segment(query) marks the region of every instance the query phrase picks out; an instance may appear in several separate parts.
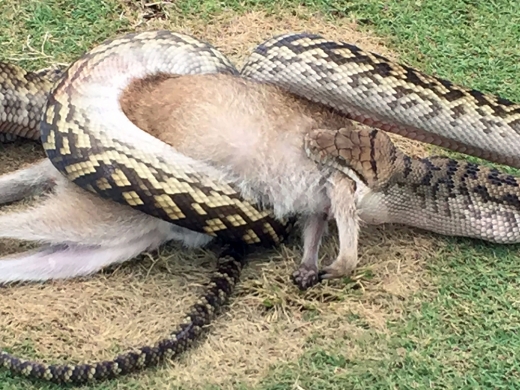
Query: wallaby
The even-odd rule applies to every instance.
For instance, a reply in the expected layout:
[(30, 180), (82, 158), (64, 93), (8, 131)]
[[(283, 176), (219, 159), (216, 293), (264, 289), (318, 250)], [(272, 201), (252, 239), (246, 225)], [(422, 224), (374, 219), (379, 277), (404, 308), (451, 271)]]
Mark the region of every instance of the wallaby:
[[(304, 253), (300, 267), (293, 273), (293, 279), (303, 289), (318, 282), (318, 250), (329, 219), (335, 218), (338, 227), (340, 247), (338, 258), (323, 272), (323, 278), (335, 278), (349, 274), (357, 264), (358, 218), (355, 205), (356, 196), (362, 189), (346, 176), (329, 168), (321, 168), (306, 156), (303, 146), (304, 135), (315, 129), (356, 128), (354, 123), (330, 109), (290, 94), (275, 86), (262, 84), (234, 76), (221, 74), (157, 76), (134, 81), (120, 94), (120, 104), (123, 111), (137, 126), (190, 157), (217, 168), (247, 196), (272, 207), (277, 217), (301, 216)], [(41, 203), (27, 210), (0, 215), (0, 237), (34, 241), (44, 244), (42, 248), (0, 259), (0, 282), (44, 280), (88, 275), (108, 265), (129, 260), (145, 250), (151, 250), (170, 240), (178, 240), (191, 247), (209, 244), (213, 237), (176, 226), (84, 191), (60, 175), (47, 159), (31, 166), (0, 177), (0, 204), (11, 202), (43, 190), (48, 194)]]
[(46, 245), (38, 249), (6, 257), (0, 259), (0, 282), (21, 281), (41, 281), (50, 279), (67, 278), (91, 274), (108, 265), (128, 260), (147, 250), (152, 250), (169, 240), (182, 240), (188, 246), (199, 246), (209, 241), (209, 237), (196, 232), (191, 232), (116, 203), (104, 200), (80, 188), (66, 179), (54, 168), (49, 160), (44, 160), (31, 166), (0, 177), (0, 203), (12, 202), (41, 191), (46, 191), (47, 195), (39, 204), (26, 210), (0, 214), (0, 237), (39, 242)]

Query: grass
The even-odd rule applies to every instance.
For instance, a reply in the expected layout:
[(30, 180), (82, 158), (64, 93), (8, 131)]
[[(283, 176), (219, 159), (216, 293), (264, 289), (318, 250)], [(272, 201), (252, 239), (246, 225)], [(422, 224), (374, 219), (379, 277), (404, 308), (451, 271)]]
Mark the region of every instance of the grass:
[[(213, 337), (176, 366), (90, 387), (99, 390), (159, 388), (249, 389), (253, 390), (414, 389), (516, 389), (520, 380), (520, 362), (515, 356), (520, 347), (519, 322), (520, 282), (517, 263), (518, 246), (505, 247), (461, 239), (441, 238), (408, 230), (393, 233), (391, 229), (374, 229), (365, 234), (362, 248), (364, 277), (361, 290), (351, 290), (350, 285), (332, 284), (302, 295), (288, 287), (285, 279), (299, 250), (287, 249), (281, 263), (256, 266), (246, 276), (229, 316), (216, 324)], [(381, 1), (370, 0), (334, 1), (286, 0), (275, 4), (272, 0), (220, 1), (181, 0), (160, 6), (140, 8), (139, 2), (93, 1), (45, 0), (4, 1), (0, 1), (0, 44), (3, 58), (33, 70), (54, 62), (68, 63), (89, 47), (118, 32), (158, 26), (171, 26), (199, 34), (211, 34), (214, 41), (228, 47), (248, 48), (238, 37), (252, 33), (249, 39), (260, 41), (254, 34), (268, 37), (274, 24), (277, 30), (318, 28), (342, 37), (352, 21), (368, 37), (365, 43), (377, 42), (374, 35), (384, 38), (386, 45), (399, 55), (399, 60), (458, 83), (520, 101), (520, 3), (514, 0), (484, 1), (425, 0)], [(163, 260), (149, 260), (138, 266), (128, 266), (114, 275), (54, 286), (9, 289), (2, 298), (4, 305), (17, 301), (29, 308), (32, 301), (59, 296), (67, 310), (54, 305), (53, 310), (67, 321), (75, 321), (65, 315), (101, 288), (118, 294), (118, 305), (124, 305), (121, 284), (141, 293), (156, 294), (155, 301), (160, 306), (160, 297), (175, 287), (165, 280), (175, 274)], [(59, 330), (48, 326), (30, 333), (26, 328), (32, 320), (14, 317), (20, 324), (0, 334), (0, 342), (7, 342), (21, 332), (26, 335), (9, 345), (17, 354), (42, 359), (47, 353), (60, 360), (59, 337), (47, 342), (41, 334)], [(34, 385), (0, 372), (0, 390), (53, 389), (57, 386)], [(101, 330), (115, 321), (126, 321), (124, 315), (95, 323)], [(160, 16), (147, 22), (135, 15), (153, 12)], [(239, 15), (253, 11), (268, 15), (242, 19)], [(157, 318), (161, 307), (152, 307), (147, 316)], [(81, 333), (94, 319), (76, 325)], [(224, 34), (236, 34), (235, 41), (225, 41)], [(134, 337), (121, 331), (121, 339)], [(117, 339), (106, 348), (117, 348)], [(163, 316), (167, 315), (169, 306), (165, 302)], [(10, 308), (5, 308), (5, 313), (19, 313)], [(247, 367), (239, 369), (241, 358)], [(143, 338), (138, 330), (135, 339)], [(334, 251), (332, 241), (327, 250)], [(267, 360), (265, 354), (277, 357)]]
[[(3, 0), (0, 4), (2, 15), (0, 19), (0, 30), (9, 32), (0, 34), (0, 46), (7, 50), (7, 59), (14, 60), (28, 69), (35, 69), (46, 65), (49, 61), (70, 63), (70, 59), (78, 56), (97, 42), (101, 41), (116, 33), (125, 26), (125, 21), (119, 19), (120, 5), (115, 1), (83, 1), (74, 3), (64, 0), (42, 1), (33, 0), (18, 2)], [(20, 51), (21, 42), (26, 43)]]
[(288, 389), (296, 380), (305, 389), (516, 389), (520, 380), (520, 363), (516, 355), (520, 342), (517, 324), (520, 319), (519, 304), (520, 300), (517, 258), (515, 250), (501, 250), (485, 245), (472, 245), (462, 240), (454, 240), (444, 251), (437, 253), (435, 262), (428, 268), (437, 279), (437, 295), (427, 295), (418, 293), (408, 307), (404, 320), (391, 325), (392, 334), (388, 335), (373, 333), (358, 341), (363, 352), (361, 359), (350, 360), (345, 357), (341, 340), (332, 352), (319, 349), (307, 352), (298, 362), (279, 367), (263, 384), (264, 389)]

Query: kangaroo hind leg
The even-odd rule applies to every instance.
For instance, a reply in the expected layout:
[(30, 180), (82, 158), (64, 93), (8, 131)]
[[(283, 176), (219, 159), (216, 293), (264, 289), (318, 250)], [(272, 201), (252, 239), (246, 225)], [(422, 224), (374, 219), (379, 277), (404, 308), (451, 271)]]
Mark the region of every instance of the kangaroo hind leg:
[(15, 202), (30, 196), (43, 192), (52, 188), (56, 183), (59, 173), (52, 165), (50, 160), (45, 159), (27, 167), (19, 169), (13, 172), (0, 176), (0, 205)]
[(6, 257), (0, 259), (0, 284), (25, 281), (45, 281), (53, 279), (63, 279), (90, 275), (110, 265), (124, 262), (151, 248), (158, 247), (157, 237), (149, 236), (133, 242), (113, 247), (73, 246), (68, 247), (63, 245), (47, 246), (34, 250)]

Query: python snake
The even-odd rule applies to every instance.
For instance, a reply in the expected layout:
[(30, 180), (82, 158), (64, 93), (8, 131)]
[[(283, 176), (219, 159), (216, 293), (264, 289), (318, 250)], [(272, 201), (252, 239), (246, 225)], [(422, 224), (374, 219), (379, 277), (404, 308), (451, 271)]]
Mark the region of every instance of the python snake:
[[(244, 199), (232, 185), (220, 181), (217, 174), (180, 155), (157, 139), (141, 131), (122, 113), (115, 97), (133, 79), (155, 74), (226, 73), (280, 86), (297, 95), (332, 108), (355, 121), (418, 140), (520, 168), (520, 159), (516, 152), (520, 143), (520, 106), (504, 99), (457, 86), (343, 42), (335, 42), (313, 34), (287, 34), (269, 39), (255, 49), (239, 72), (224, 55), (211, 45), (186, 35), (163, 31), (130, 34), (106, 41), (85, 54), (56, 78), (57, 82), (7, 64), (0, 64), (1, 89), (8, 92), (1, 95), (0, 132), (32, 139), (40, 138), (48, 158), (68, 178), (86, 190), (186, 228), (215, 236), (228, 244), (278, 245), (290, 230), (293, 222), (276, 220), (271, 211)], [(107, 362), (85, 365), (49, 366), (20, 360), (6, 353), (0, 354), (0, 364), (23, 375), (60, 382), (84, 383), (90, 380), (113, 377), (156, 362), (184, 349), (228, 296), (238, 276), (240, 256), (231, 256), (232, 260), (224, 262), (208, 294), (192, 313), (186, 326), (169, 340)], [(336, 168), (352, 176), (352, 168), (378, 194), (384, 186), (377, 180), (370, 181), (371, 172), (344, 162), (332, 151)], [(396, 183), (407, 191), (411, 179), (420, 177), (408, 175)], [(495, 180), (484, 175), (482, 186)], [(330, 163), (313, 154), (319, 163)], [(111, 72), (111, 67), (118, 69), (118, 73)], [(363, 148), (358, 144), (358, 156)]]
[(520, 178), (486, 166), (439, 156), (424, 158), (413, 158), (400, 151), (383, 131), (360, 125), (356, 129), (326, 130), (315, 130), (305, 136), (304, 144), (308, 157), (321, 164), (341, 172), (368, 190), (360, 198), (357, 205), (361, 219), (372, 224), (393, 223), (402, 224), (450, 236), (465, 236), (503, 244), (520, 243)]

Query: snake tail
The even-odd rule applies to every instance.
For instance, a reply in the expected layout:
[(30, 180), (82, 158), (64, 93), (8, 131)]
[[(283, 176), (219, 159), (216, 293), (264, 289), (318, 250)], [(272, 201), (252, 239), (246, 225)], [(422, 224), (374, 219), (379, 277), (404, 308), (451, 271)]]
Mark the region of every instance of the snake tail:
[(78, 385), (112, 379), (153, 366), (157, 366), (166, 360), (176, 357), (189, 348), (199, 339), (207, 325), (221, 312), (228, 301), (238, 281), (247, 256), (246, 248), (241, 244), (226, 246), (218, 259), (219, 264), (217, 270), (212, 276), (203, 295), (190, 309), (184, 320), (170, 336), (157, 342), (153, 345), (140, 347), (120, 355), (112, 360), (86, 364), (67, 364), (51, 365), (22, 359), (5, 352), (0, 352), (0, 366), (8, 370), (13, 374), (31, 379), (57, 383)]

